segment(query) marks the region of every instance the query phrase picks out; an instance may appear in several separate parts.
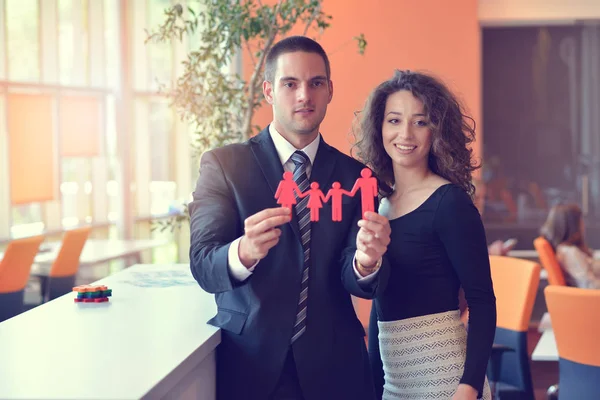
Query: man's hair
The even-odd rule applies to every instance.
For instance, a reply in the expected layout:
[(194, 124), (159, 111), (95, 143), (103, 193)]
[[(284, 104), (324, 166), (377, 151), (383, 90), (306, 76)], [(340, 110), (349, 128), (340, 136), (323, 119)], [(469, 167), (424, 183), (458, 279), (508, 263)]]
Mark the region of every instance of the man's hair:
[(329, 81), (330, 77), (330, 64), (326, 53), (319, 43), (309, 38), (304, 36), (291, 36), (280, 41), (271, 48), (266, 58), (264, 73), (264, 81), (273, 82), (275, 78), (275, 73), (279, 56), (287, 53), (300, 52), (314, 53), (319, 55), (322, 57), (325, 64), (326, 72), (326, 76)]

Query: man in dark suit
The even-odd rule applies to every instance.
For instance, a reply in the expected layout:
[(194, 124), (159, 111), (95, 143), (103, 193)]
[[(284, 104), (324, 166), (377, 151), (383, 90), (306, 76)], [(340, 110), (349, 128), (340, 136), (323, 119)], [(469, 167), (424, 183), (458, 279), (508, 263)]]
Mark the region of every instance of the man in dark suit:
[(216, 295), (218, 314), (208, 322), (222, 329), (222, 341), (217, 350), (217, 397), (222, 400), (245, 399), (366, 400), (375, 399), (364, 340), (364, 329), (355, 314), (349, 293), (370, 299), (382, 291), (388, 275), (388, 267), (382, 257), (389, 242), (390, 229), (387, 219), (375, 213), (368, 213), (361, 219), (360, 196), (345, 197), (342, 206), (344, 221), (331, 222), (331, 203), (323, 204), (319, 222), (311, 223), (306, 198), (299, 200), (292, 210), (277, 205), (274, 195), (285, 171), (292, 172), (300, 190), (306, 191), (310, 182), (317, 182), (325, 193), (336, 180), (345, 188), (351, 189), (364, 166), (325, 143), (318, 130), (333, 94), (328, 58), (319, 44), (305, 37), (291, 37), (278, 42), (266, 57), (264, 95), (273, 108), (274, 121), (259, 134), (245, 143), (229, 145), (203, 154), (194, 200), (190, 203), (191, 227), (190, 263), (193, 275), (203, 289)]

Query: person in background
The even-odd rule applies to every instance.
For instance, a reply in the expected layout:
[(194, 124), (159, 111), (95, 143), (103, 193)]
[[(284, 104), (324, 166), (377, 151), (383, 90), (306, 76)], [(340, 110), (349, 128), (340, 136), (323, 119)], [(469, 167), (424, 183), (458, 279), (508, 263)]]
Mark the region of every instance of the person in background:
[(488, 254), (491, 255), (504, 256), (508, 256), (509, 252), (514, 248), (517, 242), (516, 239), (509, 239), (505, 241), (497, 240), (488, 245)]
[(584, 234), (585, 230), (582, 212), (579, 205), (572, 204), (559, 204), (552, 207), (544, 224), (540, 230), (540, 234), (550, 243), (554, 250), (559, 264), (564, 273), (566, 283), (570, 286), (582, 288), (600, 289), (600, 260), (593, 259), (593, 252), (586, 244)]

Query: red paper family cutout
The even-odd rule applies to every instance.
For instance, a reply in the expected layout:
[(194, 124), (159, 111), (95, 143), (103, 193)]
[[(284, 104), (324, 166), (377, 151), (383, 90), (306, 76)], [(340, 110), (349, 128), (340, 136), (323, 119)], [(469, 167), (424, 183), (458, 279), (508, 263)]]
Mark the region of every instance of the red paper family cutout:
[(365, 212), (370, 211), (374, 212), (375, 201), (374, 200), (378, 192), (378, 187), (376, 178), (372, 177), (372, 171), (368, 168), (364, 168), (351, 191), (343, 190), (339, 182), (334, 182), (326, 197), (321, 190), (317, 182), (312, 182), (309, 188), (304, 192), (301, 191), (294, 180), (292, 172), (284, 172), (282, 182), (281, 180), (275, 194), (275, 198), (282, 207), (292, 208), (296, 204), (298, 198), (310, 197), (306, 206), (310, 211), (310, 219), (313, 223), (319, 221), (319, 214), (323, 204), (331, 200), (332, 206), (332, 221), (338, 222), (342, 221), (342, 204), (343, 194), (352, 197), (360, 190), (361, 194), (362, 214), (364, 217)]

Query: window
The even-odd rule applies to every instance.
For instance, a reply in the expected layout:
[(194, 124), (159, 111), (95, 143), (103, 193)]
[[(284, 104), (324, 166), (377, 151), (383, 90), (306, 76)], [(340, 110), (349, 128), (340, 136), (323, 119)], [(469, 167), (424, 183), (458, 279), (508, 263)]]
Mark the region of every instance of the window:
[(39, 81), (40, 77), (40, 59), (39, 55), (40, 51), (39, 40), (39, 12), (37, 0), (6, 0), (6, 18), (7, 42), (8, 64), (8, 76), (11, 81)]
[(174, 202), (176, 195), (176, 182), (172, 179), (172, 174), (174, 167), (172, 139), (173, 125), (173, 112), (166, 101), (158, 101), (154, 100), (149, 103), (148, 111), (150, 143), (150, 187), (151, 209), (150, 211), (152, 215), (168, 213)]
[(58, 0), (58, 7), (59, 23), (58, 27), (60, 80), (60, 84), (83, 86), (89, 82), (88, 69), (89, 51), (88, 24), (87, 20), (88, 16), (88, 0)]
[[(153, 43), (147, 45), (148, 65), (148, 77), (147, 88), (151, 90), (156, 90), (162, 85), (170, 87), (172, 76), (173, 54), (172, 46), (168, 43), (161, 43), (159, 44)], [(172, 3), (168, 0), (150, 0), (148, 12), (148, 30), (153, 29), (160, 25), (165, 19), (164, 12)]]
[(107, 87), (114, 88), (118, 86), (120, 77), (119, 76), (120, 61), (119, 46), (119, 34), (120, 30), (119, 23), (119, 19), (118, 0), (104, 0), (104, 46), (105, 62), (106, 84)]
[(62, 163), (62, 180), (60, 185), (60, 189), (62, 200), (62, 224), (63, 228), (70, 228), (85, 223), (90, 223), (92, 219), (92, 190), (91, 163), (90, 159), (84, 158), (63, 158)]
[(39, 234), (43, 232), (45, 228), (45, 225), (43, 221), (42, 209), (40, 203), (29, 203), (31, 204), (20, 205), (12, 207), (12, 225), (10, 233), (12, 237), (17, 238), (25, 237)]

